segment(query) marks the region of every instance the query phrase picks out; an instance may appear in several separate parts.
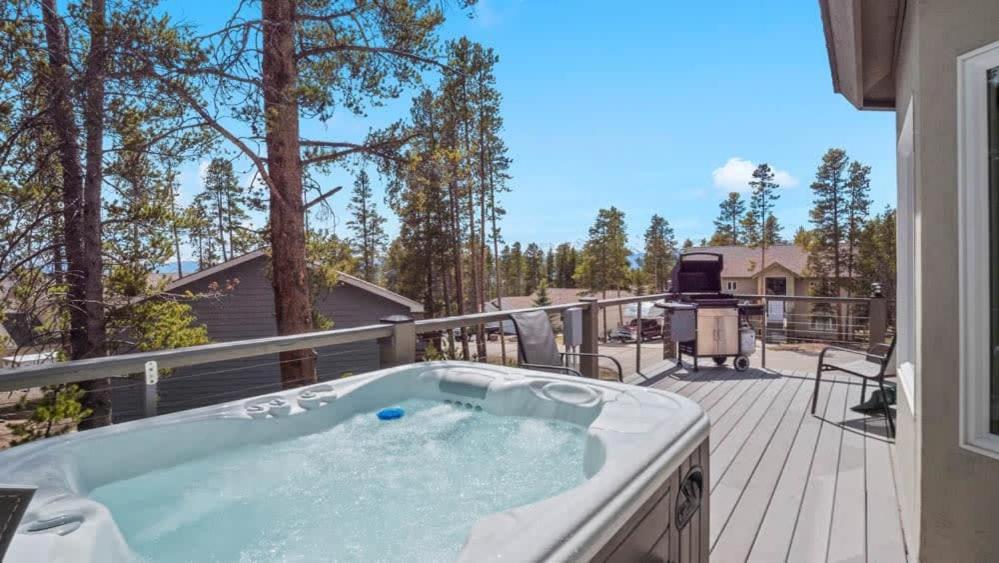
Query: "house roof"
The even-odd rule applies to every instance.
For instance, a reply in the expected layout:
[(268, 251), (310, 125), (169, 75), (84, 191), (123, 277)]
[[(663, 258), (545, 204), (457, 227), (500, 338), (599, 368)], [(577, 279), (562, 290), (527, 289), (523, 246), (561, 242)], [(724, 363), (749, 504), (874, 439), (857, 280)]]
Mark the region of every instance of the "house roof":
[[(759, 266), (761, 255), (760, 249), (743, 246), (715, 246), (690, 248), (688, 252), (700, 251), (717, 253), (723, 255), (723, 269), (720, 275), (724, 278), (752, 278), (757, 276), (761, 270)], [(777, 245), (766, 248), (766, 269), (776, 264), (784, 268), (799, 277), (807, 277), (808, 252), (802, 247), (797, 245)]]
[(821, 14), (834, 91), (840, 93), (859, 109), (893, 109), (895, 105), (895, 85), (894, 74), (905, 9), (906, 0), (819, 0)]
[[(166, 286), (165, 290), (169, 292), (197, 281), (217, 275), (237, 266), (265, 256), (267, 255), (263, 249), (259, 249), (230, 260), (177, 279)], [(424, 309), (422, 304), (385, 288), (343, 272), (338, 272), (338, 279), (340, 283), (352, 286), (405, 306), (413, 313), (422, 313)]]

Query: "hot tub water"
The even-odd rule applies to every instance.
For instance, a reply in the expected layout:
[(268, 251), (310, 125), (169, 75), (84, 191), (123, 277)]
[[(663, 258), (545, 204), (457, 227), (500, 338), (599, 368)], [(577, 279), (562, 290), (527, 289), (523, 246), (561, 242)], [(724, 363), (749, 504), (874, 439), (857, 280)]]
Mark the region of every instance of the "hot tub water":
[(474, 522), (482, 516), (554, 496), (585, 481), (583, 462), (586, 428), (556, 420), (494, 415), (457, 404), (411, 399), (398, 403), (406, 415), (387, 424), (370, 412), (361, 413), (325, 431), (267, 445), (241, 447), (99, 487), (87, 495), (109, 507), (126, 540), (140, 557), (153, 561), (400, 561), (404, 560), (449, 561), (456, 557)]

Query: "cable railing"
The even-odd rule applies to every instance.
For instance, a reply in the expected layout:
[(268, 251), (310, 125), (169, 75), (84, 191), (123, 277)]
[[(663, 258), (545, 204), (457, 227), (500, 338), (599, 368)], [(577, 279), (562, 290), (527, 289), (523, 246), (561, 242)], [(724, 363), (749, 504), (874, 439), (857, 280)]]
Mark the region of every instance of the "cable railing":
[[(572, 309), (582, 310), (580, 353), (609, 353), (628, 366), (627, 373), (641, 372), (645, 363), (671, 358), (675, 350), (664, 325), (657, 336), (640, 337), (633, 343), (611, 344), (614, 328), (603, 325), (602, 310), (621, 307), (620, 327), (634, 317), (640, 336), (648, 319), (664, 324), (660, 312), (649, 304), (675, 296), (664, 293), (604, 299), (584, 298), (572, 303), (418, 320), (403, 316), (388, 317), (367, 326), (208, 344), (199, 346), (11, 368), (0, 369), (0, 395), (42, 388), (49, 394), (86, 381), (109, 379), (110, 386), (75, 391), (77, 399), (110, 391), (117, 421), (229, 401), (425, 359), (428, 343), (446, 343), (448, 332), (459, 331), (448, 352), (448, 357), (516, 364), (517, 345), (497, 347), (484, 342), (486, 353), (464, 356), (460, 341), (494, 333), (488, 326), (498, 327), (499, 338), (509, 339), (502, 323), (516, 313), (540, 310), (557, 317)], [(767, 346), (815, 342), (862, 347), (893, 332), (887, 299), (854, 297), (828, 298), (787, 296), (739, 295), (739, 299), (764, 303), (764, 317), (753, 324), (758, 333), (762, 367), (766, 367)], [(279, 353), (310, 349), (314, 372), (297, 378), (280, 378), (283, 366), (301, 359), (280, 359)], [(850, 309), (837, 325), (816, 327), (814, 306)], [(603, 367), (595, 357), (583, 357), (577, 368), (587, 377), (601, 377)], [(7, 420), (30, 416), (37, 397), (21, 408), (9, 404), (0, 417)], [(785, 303), (781, 323), (772, 322), (769, 316), (771, 303)], [(106, 414), (98, 413), (75, 421), (84, 424)], [(0, 443), (9, 430), (0, 424)]]

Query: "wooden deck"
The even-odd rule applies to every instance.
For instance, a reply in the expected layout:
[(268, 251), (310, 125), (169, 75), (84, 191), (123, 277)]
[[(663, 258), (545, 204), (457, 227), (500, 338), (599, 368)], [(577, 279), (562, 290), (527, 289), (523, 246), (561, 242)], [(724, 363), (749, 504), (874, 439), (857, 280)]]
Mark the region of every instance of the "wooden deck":
[(739, 561), (843, 562), (905, 562), (907, 558), (896, 493), (893, 467), (894, 445), (888, 438), (884, 418), (867, 418), (847, 408), (860, 402), (860, 380), (824, 376), (815, 417), (809, 413), (814, 378), (813, 374), (751, 370), (741, 373), (725, 368), (704, 368), (694, 374), (677, 368), (669, 361), (628, 379), (630, 383), (653, 386), (691, 398), (708, 411), (712, 425), (710, 440), (710, 559), (725, 563)]

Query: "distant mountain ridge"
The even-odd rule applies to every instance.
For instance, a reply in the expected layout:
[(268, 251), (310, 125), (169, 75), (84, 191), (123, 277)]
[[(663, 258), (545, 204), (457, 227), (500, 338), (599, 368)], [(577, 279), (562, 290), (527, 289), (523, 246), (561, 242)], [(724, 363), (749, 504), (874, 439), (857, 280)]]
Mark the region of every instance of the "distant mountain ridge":
[[(178, 265), (176, 261), (160, 265), (156, 270), (157, 273), (166, 274), (174, 274), (178, 273)], [(181, 261), (181, 268), (184, 275), (188, 275), (197, 271), (198, 269), (198, 265), (196, 261), (184, 260), (186, 261)]]

